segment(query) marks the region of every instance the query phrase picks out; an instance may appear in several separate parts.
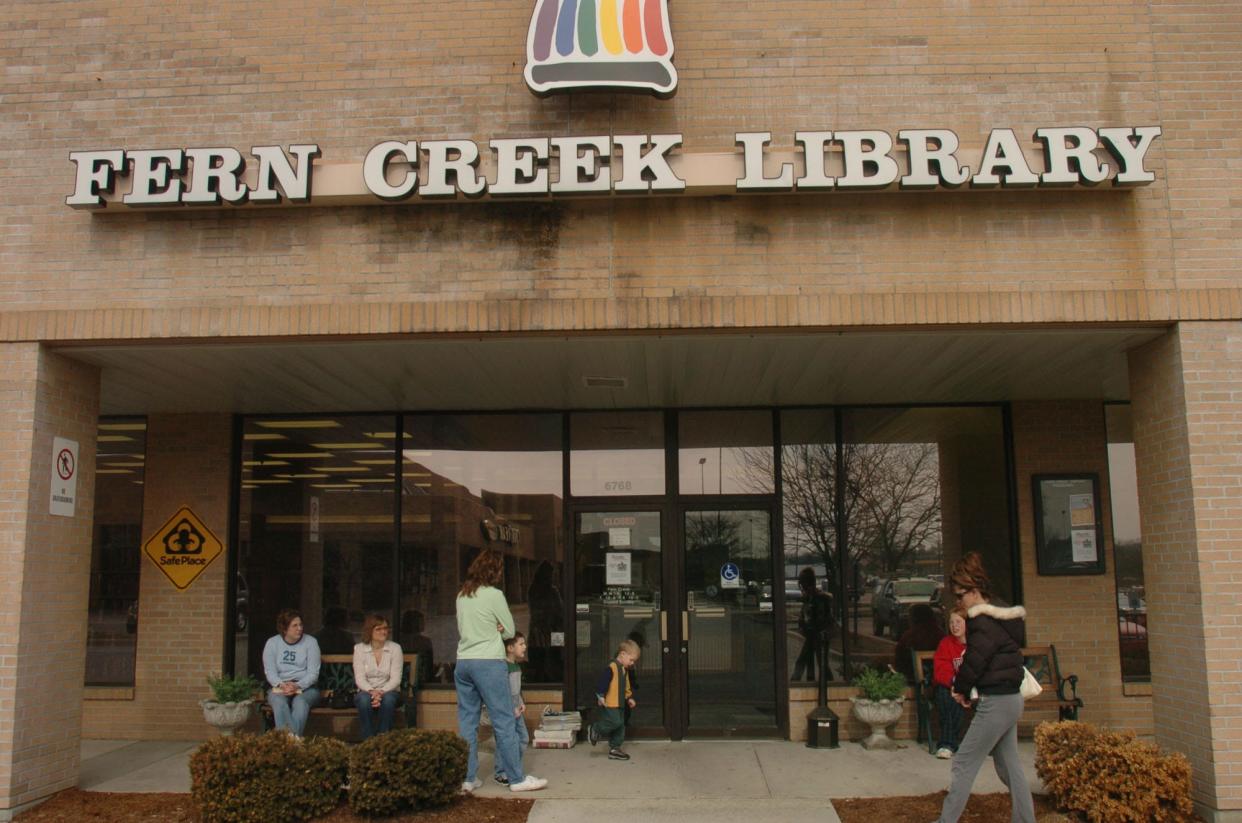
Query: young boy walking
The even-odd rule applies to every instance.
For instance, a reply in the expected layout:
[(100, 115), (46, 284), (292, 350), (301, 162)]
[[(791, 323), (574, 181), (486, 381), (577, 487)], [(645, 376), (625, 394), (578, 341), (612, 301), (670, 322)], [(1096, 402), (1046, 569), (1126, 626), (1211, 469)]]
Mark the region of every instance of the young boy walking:
[[(514, 713), (517, 720), (517, 733), (520, 753), (529, 745), (529, 734), (524, 716), (526, 708), (521, 692), (522, 682), (521, 664), (527, 660), (527, 642), (522, 632), (516, 632), (514, 637), (504, 640), (508, 672), (510, 690), (514, 707)], [(510, 781), (505, 773), (498, 768), (494, 775), (494, 780), (501, 785), (509, 785)]]
[(640, 658), (639, 646), (632, 640), (626, 639), (619, 644), (615, 659), (603, 670), (597, 683), (596, 695), (601, 717), (588, 727), (588, 741), (594, 746), (603, 735), (609, 738), (609, 759), (626, 761), (631, 757), (621, 749), (625, 733), (625, 707), (632, 709), (636, 706), (627, 670)]

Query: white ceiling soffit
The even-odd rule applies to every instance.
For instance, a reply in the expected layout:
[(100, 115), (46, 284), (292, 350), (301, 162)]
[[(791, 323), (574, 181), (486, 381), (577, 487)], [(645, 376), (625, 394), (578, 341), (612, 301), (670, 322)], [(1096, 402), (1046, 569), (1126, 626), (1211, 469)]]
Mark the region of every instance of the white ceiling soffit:
[[(320, 411), (545, 409), (967, 402), (1046, 398), (1124, 399), (1128, 396), (1126, 351), (1164, 333), (1155, 327), (1016, 331), (714, 335), (459, 338), (253, 344), (150, 344), (65, 348), (62, 353), (102, 368), (102, 413), (219, 412), (255, 413)], [(624, 387), (589, 385), (587, 378), (623, 378)]]

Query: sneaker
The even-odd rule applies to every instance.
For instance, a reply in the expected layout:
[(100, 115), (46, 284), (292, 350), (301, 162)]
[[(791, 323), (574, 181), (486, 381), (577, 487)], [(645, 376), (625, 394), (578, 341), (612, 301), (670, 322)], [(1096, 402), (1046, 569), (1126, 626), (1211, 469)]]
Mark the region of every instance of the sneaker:
[(608, 754), (609, 759), (616, 760), (626, 761), (630, 760), (630, 756), (621, 749), (619, 748), (611, 748)]
[(935, 756), (939, 759), (950, 759), (954, 756), (952, 750), (947, 747), (941, 747), (935, 752)]
[(510, 785), (510, 782), (506, 775), (501, 773), (499, 773), (494, 775), (494, 781), (499, 784), (506, 786)]
[(548, 781), (528, 774), (521, 782), (510, 784), (509, 787), (511, 792), (519, 792), (536, 791), (545, 788)]
[(593, 723), (588, 726), (587, 737), (590, 745), (594, 746), (598, 743), (599, 735)]
[(474, 781), (464, 781), (462, 785), (462, 793), (470, 794), (483, 785), (482, 780), (476, 778)]

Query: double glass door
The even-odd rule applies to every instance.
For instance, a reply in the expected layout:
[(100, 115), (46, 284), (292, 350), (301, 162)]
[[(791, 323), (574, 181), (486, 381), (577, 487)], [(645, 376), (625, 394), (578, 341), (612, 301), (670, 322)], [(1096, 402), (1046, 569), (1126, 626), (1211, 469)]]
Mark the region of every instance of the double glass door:
[(576, 702), (582, 709), (594, 705), (597, 681), (623, 640), (633, 640), (642, 650), (632, 676), (637, 704), (629, 723), (632, 735), (665, 737), (776, 736), (782, 733), (778, 707), (771, 512), (767, 507), (700, 504), (608, 510), (583, 508), (573, 513), (576, 546), (575, 601)]

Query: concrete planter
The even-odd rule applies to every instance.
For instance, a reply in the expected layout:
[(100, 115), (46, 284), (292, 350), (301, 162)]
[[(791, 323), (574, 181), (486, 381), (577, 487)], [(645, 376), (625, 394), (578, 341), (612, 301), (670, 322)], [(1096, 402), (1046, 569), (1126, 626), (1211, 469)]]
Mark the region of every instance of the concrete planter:
[(198, 704), (202, 707), (206, 722), (214, 727), (224, 736), (230, 735), (247, 722), (254, 712), (254, 701), (250, 700), (228, 703), (222, 703), (212, 700), (201, 700)]
[(855, 716), (864, 723), (871, 727), (871, 734), (860, 743), (866, 749), (897, 749), (901, 746), (887, 736), (886, 729), (900, 718), (904, 710), (904, 696), (891, 700), (883, 700), (875, 701), (859, 697), (851, 698)]

